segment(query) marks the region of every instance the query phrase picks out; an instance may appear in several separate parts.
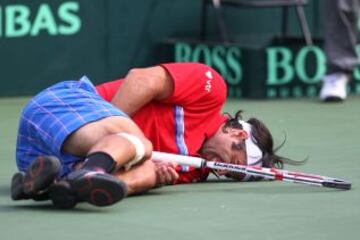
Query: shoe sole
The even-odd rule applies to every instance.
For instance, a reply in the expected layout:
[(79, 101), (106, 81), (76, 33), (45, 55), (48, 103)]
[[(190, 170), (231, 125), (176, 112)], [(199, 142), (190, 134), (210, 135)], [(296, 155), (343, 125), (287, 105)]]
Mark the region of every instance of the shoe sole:
[(55, 183), (50, 187), (49, 191), (50, 199), (51, 199), (53, 204), (56, 208), (65, 209), (71, 209), (75, 207), (78, 201), (76, 200), (76, 196), (74, 192), (72, 191), (69, 183), (65, 181), (60, 181)]
[(11, 196), (12, 200), (16, 200), (29, 199), (29, 198), (23, 191), (23, 186), (25, 175), (25, 173), (23, 172), (18, 172), (14, 174), (11, 181)]
[(323, 102), (339, 103), (344, 101), (345, 100), (339, 97), (333, 96), (331, 97), (327, 97), (323, 99)]
[(53, 183), (59, 172), (60, 168), (60, 161), (56, 157), (48, 156), (40, 156), (33, 161), (30, 165), (28, 170), (25, 174), (23, 181), (23, 192), (28, 195), (35, 195), (39, 192), (46, 189)]
[(112, 205), (120, 201), (126, 196), (127, 192), (127, 188), (125, 183), (115, 178), (110, 175), (94, 174), (95, 175), (83, 176), (75, 180), (67, 181), (61, 181), (55, 184), (51, 187), (50, 194), (50, 198), (52, 199), (54, 206), (59, 207), (57, 208), (67, 209), (75, 207), (76, 203), (81, 202), (87, 202), (91, 204), (99, 207), (103, 207)]

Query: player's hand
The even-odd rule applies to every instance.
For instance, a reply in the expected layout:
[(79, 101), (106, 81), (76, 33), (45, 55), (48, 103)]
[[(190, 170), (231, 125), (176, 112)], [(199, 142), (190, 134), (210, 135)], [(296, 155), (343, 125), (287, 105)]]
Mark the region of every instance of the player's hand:
[(155, 161), (156, 181), (157, 182), (156, 185), (159, 186), (170, 184), (172, 184), (179, 178), (179, 174), (176, 172), (176, 168), (177, 164), (175, 163), (163, 162), (159, 162)]

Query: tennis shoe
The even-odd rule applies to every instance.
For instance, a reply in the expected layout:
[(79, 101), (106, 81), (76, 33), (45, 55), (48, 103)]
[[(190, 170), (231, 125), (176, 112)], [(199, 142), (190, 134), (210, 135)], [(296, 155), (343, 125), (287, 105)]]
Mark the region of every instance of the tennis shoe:
[(55, 180), (59, 172), (60, 168), (60, 161), (56, 157), (50, 156), (40, 156), (33, 161), (26, 172), (18, 172), (13, 175), (11, 183), (11, 198), (14, 200), (21, 200), (32, 199), (38, 201), (44, 200), (48, 199), (48, 195), (46, 192), (51, 185)]
[(25, 174), (24, 172), (18, 172), (13, 175), (11, 183), (11, 198), (14, 200), (23, 200), (30, 199), (30, 196), (24, 193), (23, 188), (23, 186)]
[(50, 197), (55, 207), (65, 209), (69, 209), (75, 207), (77, 203), (83, 202), (87, 202), (93, 205), (101, 207), (113, 205), (123, 199), (127, 194), (127, 187), (124, 182), (109, 174), (103, 172), (87, 170), (88, 169), (81, 169), (70, 173), (67, 177), (53, 185), (50, 190)]
[(339, 73), (335, 73), (333, 74), (327, 75), (322, 79), (323, 83), (322, 87), (320, 91), (320, 100), (324, 102), (340, 102), (345, 100), (347, 96), (347, 84), (349, 80), (348, 76), (345, 74)]

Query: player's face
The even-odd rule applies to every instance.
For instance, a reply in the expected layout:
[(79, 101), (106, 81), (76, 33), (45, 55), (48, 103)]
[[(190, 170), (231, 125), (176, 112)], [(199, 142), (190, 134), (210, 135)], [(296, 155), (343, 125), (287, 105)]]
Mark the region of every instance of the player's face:
[[(247, 138), (247, 134), (244, 130), (228, 128), (224, 130), (219, 129), (214, 136), (206, 141), (205, 142), (202, 147), (201, 152), (202, 157), (210, 161), (216, 161), (228, 163), (246, 165), (247, 163), (245, 145), (245, 139)], [(224, 175), (228, 173), (224, 171), (218, 171), (219, 175)]]

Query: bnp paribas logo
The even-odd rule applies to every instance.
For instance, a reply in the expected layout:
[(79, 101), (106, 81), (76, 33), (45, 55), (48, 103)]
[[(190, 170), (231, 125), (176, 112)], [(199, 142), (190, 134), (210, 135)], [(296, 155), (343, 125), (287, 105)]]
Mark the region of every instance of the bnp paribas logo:
[(62, 35), (73, 35), (80, 31), (81, 27), (81, 20), (78, 15), (80, 7), (78, 2), (72, 1), (63, 2), (55, 7), (47, 3), (41, 3), (34, 7), (33, 3), (31, 7), (25, 4), (28, 1), (24, 1), (24, 5), (19, 3), (6, 5), (0, 5), (0, 38), (17, 38), (30, 36), (31, 37), (35, 37), (41, 34), (45, 34), (53, 36)]

